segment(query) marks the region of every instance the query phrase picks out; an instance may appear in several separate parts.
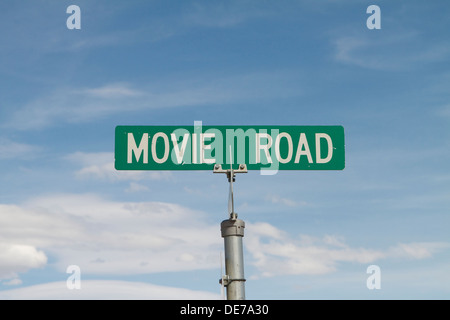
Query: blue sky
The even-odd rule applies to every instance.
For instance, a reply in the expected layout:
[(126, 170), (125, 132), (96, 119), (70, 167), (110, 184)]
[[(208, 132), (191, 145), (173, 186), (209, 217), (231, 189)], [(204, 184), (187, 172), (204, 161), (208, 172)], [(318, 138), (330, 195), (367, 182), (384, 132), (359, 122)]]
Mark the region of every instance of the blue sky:
[[(235, 186), (235, 209), (246, 224), (244, 250), (247, 299), (447, 299), (450, 293), (450, 215), (450, 41), (450, 5), (445, 1), (162, 1), (38, 1), (3, 1), (0, 5), (0, 173), (0, 298), (81, 298), (220, 299), (220, 253), (223, 249), (219, 223), (227, 217), (228, 186), (225, 177), (202, 171), (181, 172), (157, 171), (118, 172), (114, 168), (114, 130), (117, 125), (192, 125), (196, 120), (206, 125), (342, 125), (345, 131), (346, 166), (343, 171), (287, 171), (268, 176), (254, 171), (238, 176)], [(81, 30), (68, 30), (66, 7), (74, 4), (81, 8)], [(82, 289), (69, 290), (66, 285), (69, 265), (80, 266)], [(368, 7), (374, 3), (381, 8), (381, 29), (367, 29)], [(381, 289), (367, 289), (368, 266), (379, 265)]]

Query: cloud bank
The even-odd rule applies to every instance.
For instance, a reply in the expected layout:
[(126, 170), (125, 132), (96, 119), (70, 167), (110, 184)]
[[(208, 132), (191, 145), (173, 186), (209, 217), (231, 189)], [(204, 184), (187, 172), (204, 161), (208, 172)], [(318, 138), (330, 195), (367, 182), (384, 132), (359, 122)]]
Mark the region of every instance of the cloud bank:
[[(126, 275), (213, 269), (220, 270), (219, 256), (224, 247), (218, 225), (207, 223), (206, 214), (173, 203), (153, 202), (124, 202), (108, 200), (93, 194), (52, 194), (31, 199), (21, 205), (0, 205), (0, 280), (5, 284), (20, 284), (20, 274), (32, 269), (50, 267), (64, 274), (68, 265), (78, 265), (83, 275)], [(400, 243), (384, 249), (375, 249), (349, 246), (341, 236), (327, 235), (318, 238), (307, 235), (292, 235), (266, 222), (247, 223), (244, 245), (246, 252), (247, 278), (252, 279), (284, 275), (319, 274), (333, 273), (344, 263), (370, 264), (385, 259), (427, 259), (450, 246), (449, 242), (428, 242)], [(22, 290), (3, 292), (6, 297), (32, 297), (43, 289), (43, 298), (52, 296), (57, 284), (46, 284), (21, 291)], [(89, 299), (101, 296), (105, 285), (129, 286), (129, 284), (92, 282), (88, 285), (91, 289), (83, 291)], [(139, 285), (133, 283), (129, 297), (141, 296)], [(61, 298), (86, 297), (63, 294)], [(185, 295), (185, 291), (175, 291), (174, 296)], [(48, 256), (54, 257), (50, 264)]]
[(0, 291), (0, 299), (5, 300), (70, 300), (105, 300), (183, 300), (187, 299), (192, 300), (215, 300), (220, 299), (220, 295), (204, 291), (199, 291), (137, 282), (98, 280), (83, 280), (80, 289), (68, 289), (65, 282), (54, 282), (22, 288)]

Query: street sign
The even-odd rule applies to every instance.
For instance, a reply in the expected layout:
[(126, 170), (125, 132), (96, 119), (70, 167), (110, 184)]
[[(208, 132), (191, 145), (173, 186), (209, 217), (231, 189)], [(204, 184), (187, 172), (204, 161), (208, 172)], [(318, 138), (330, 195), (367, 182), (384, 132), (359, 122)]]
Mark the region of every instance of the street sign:
[(225, 168), (229, 167), (231, 160), (234, 165), (246, 164), (248, 170), (343, 170), (345, 166), (345, 151), (344, 130), (343, 126), (202, 126), (200, 122), (195, 122), (193, 126), (117, 126), (115, 130), (115, 169), (120, 170), (212, 170), (215, 164), (220, 164)]

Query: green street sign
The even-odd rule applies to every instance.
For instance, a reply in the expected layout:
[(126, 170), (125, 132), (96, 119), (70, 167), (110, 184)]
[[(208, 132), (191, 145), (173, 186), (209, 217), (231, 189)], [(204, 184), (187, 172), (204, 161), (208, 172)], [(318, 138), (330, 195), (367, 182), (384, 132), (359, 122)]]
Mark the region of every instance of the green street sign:
[(234, 165), (246, 164), (248, 170), (343, 170), (345, 166), (345, 151), (344, 130), (343, 126), (202, 126), (200, 122), (195, 122), (193, 126), (117, 126), (115, 130), (115, 169), (120, 170), (213, 170), (214, 164), (221, 164), (223, 168), (229, 168), (230, 159)]

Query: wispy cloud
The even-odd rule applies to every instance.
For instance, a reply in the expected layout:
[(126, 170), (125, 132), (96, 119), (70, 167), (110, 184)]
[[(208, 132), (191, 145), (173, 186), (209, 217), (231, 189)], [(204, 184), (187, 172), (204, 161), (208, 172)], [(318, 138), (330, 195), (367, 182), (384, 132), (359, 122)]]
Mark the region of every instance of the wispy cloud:
[[(114, 154), (110, 152), (90, 153), (80, 152), (76, 152), (65, 156), (64, 159), (82, 167), (75, 172), (75, 176), (79, 179), (91, 179), (111, 181), (125, 181), (129, 180), (134, 182), (147, 179), (154, 180), (163, 180), (170, 179), (171, 175), (171, 171), (119, 171), (114, 168)], [(134, 183), (127, 189), (129, 192), (137, 190), (138, 185)], [(143, 186), (139, 184), (141, 191)]]
[(10, 117), (3, 120), (2, 127), (20, 130), (39, 129), (62, 123), (84, 123), (98, 120), (105, 116), (156, 109), (182, 107), (201, 107), (223, 103), (243, 102), (280, 97), (297, 96), (302, 94), (298, 87), (292, 85), (292, 78), (297, 76), (287, 71), (275, 71), (277, 72), (240, 74), (211, 79), (208, 75), (202, 79), (183, 81), (179, 79), (167, 80), (163, 82), (142, 84), (138, 85), (124, 82), (118, 83), (110, 83), (99, 86), (77, 88), (61, 87), (34, 99), (22, 106), (19, 106), (12, 111)]
[(95, 88), (82, 89), (78, 92), (82, 95), (85, 94), (94, 97), (107, 99), (111, 99), (137, 97), (144, 95), (144, 92), (130, 87), (129, 83), (114, 83)]
[(126, 192), (131, 193), (137, 192), (150, 191), (150, 188), (142, 184), (141, 184), (134, 182), (130, 182), (129, 188), (125, 189)]
[(334, 59), (339, 62), (364, 68), (380, 70), (404, 70), (407, 68), (415, 67), (430, 63), (444, 61), (450, 57), (450, 45), (444, 42), (438, 43), (431, 43), (428, 45), (423, 45), (425, 40), (419, 32), (409, 31), (409, 32), (386, 34), (375, 36), (369, 36), (365, 33), (354, 33), (353, 35), (339, 36), (334, 37), (331, 41), (334, 48)]
[(386, 255), (398, 258), (425, 259), (430, 257), (434, 254), (440, 251), (450, 248), (450, 243), (446, 242), (414, 242), (412, 243), (400, 243), (392, 247), (387, 251)]
[(303, 201), (297, 201), (284, 197), (274, 194), (268, 194), (265, 199), (270, 202), (274, 204), (279, 204), (291, 207), (303, 206), (307, 205), (307, 202)]
[(7, 138), (0, 138), (0, 159), (7, 159), (24, 158), (31, 159), (37, 153), (41, 151), (40, 147), (24, 143), (16, 142), (11, 140)]
[(140, 93), (126, 84), (111, 84), (99, 87), (74, 89), (66, 87), (62, 87), (35, 99), (29, 102), (12, 113), (10, 119), (2, 124), (5, 127), (25, 130), (30, 129), (39, 129), (56, 123), (67, 122), (85, 122), (91, 119), (95, 120), (103, 116), (120, 112), (125, 108), (128, 110), (133, 108), (133, 104), (137, 104), (137, 108), (142, 107), (142, 101), (139, 100)]

